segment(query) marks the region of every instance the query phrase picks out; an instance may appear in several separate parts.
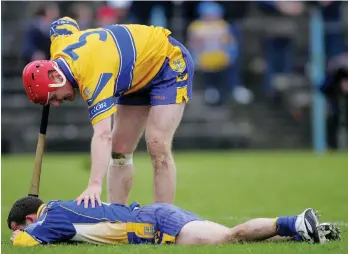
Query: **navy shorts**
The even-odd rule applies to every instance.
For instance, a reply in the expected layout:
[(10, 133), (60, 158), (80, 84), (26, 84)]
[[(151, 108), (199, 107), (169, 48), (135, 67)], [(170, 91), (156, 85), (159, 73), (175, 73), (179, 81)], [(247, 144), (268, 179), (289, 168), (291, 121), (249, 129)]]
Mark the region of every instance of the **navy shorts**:
[[(181, 52), (177, 59), (166, 59), (160, 70), (153, 80), (143, 88), (133, 93), (117, 97), (116, 102), (118, 104), (123, 105), (144, 106), (149, 105), (153, 106), (158, 105), (181, 104), (179, 103), (187, 102), (192, 99), (192, 91), (194, 72), (194, 62), (189, 52), (184, 45), (172, 37), (168, 37), (169, 42), (174, 46), (179, 47)], [(185, 64), (185, 69), (181, 72), (176, 71), (169, 65), (179, 64)]]
[(154, 238), (148, 237), (145, 239), (140, 236), (140, 235), (128, 233), (129, 243), (133, 243), (137, 244), (142, 243), (165, 244), (170, 244), (174, 243), (177, 236), (180, 232), (184, 225), (192, 221), (203, 221), (203, 219), (196, 215), (183, 209), (171, 204), (163, 204), (159, 203), (157, 204), (149, 205), (139, 208), (134, 209), (132, 213), (132, 223), (139, 225), (145, 225), (143, 231), (147, 231), (148, 235), (152, 235)]

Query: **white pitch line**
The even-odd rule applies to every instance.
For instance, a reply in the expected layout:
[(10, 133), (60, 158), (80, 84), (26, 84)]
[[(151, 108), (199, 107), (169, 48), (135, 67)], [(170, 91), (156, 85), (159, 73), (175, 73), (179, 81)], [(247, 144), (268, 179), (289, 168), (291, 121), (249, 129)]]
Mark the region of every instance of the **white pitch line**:
[[(254, 218), (246, 217), (232, 216), (229, 216), (221, 218), (225, 220), (238, 221), (246, 221), (251, 219), (255, 219)], [(339, 227), (348, 227), (348, 222), (344, 221), (324, 221), (322, 222), (327, 222), (332, 223)]]

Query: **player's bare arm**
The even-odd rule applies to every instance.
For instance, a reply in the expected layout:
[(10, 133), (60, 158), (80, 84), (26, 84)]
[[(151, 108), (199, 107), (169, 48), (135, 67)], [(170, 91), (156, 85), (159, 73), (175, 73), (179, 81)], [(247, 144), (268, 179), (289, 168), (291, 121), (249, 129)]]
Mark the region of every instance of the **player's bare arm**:
[(101, 195), (103, 180), (108, 168), (110, 157), (112, 141), (111, 126), (111, 116), (96, 123), (93, 127), (94, 131), (91, 143), (91, 172), (88, 187), (77, 199), (79, 205), (83, 200), (85, 208), (89, 207), (88, 206), (88, 202), (90, 201), (93, 208), (95, 207), (95, 200), (101, 206), (100, 194)]

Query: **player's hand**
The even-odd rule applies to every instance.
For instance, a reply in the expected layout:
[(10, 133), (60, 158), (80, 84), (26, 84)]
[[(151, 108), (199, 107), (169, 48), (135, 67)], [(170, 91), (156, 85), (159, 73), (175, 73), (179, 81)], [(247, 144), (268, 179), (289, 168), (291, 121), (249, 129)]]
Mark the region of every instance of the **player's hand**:
[(96, 200), (100, 207), (101, 205), (101, 200), (100, 198), (102, 190), (102, 186), (97, 184), (90, 184), (84, 192), (76, 199), (77, 201), (77, 205), (80, 205), (84, 200), (84, 207), (87, 208), (88, 208), (88, 204), (90, 200), (91, 201), (91, 205), (94, 209)]
[(17, 235), (20, 231), (21, 230), (15, 230), (15, 232), (14, 230), (10, 239), (11, 242), (13, 243), (14, 240)]

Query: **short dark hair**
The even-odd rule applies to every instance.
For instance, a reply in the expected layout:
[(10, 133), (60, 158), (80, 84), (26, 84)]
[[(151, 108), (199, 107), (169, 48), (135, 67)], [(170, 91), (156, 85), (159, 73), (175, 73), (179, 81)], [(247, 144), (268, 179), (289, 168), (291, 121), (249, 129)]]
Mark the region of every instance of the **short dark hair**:
[(7, 221), (8, 225), (8, 226), (11, 230), (11, 223), (14, 222), (18, 224), (25, 224), (26, 216), (37, 212), (39, 208), (44, 202), (40, 199), (36, 197), (31, 196), (27, 196), (16, 201), (12, 207), (9, 213)]

